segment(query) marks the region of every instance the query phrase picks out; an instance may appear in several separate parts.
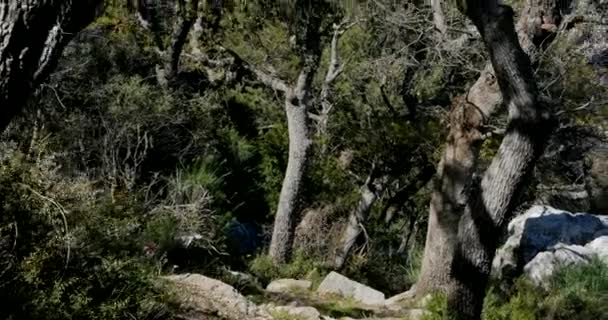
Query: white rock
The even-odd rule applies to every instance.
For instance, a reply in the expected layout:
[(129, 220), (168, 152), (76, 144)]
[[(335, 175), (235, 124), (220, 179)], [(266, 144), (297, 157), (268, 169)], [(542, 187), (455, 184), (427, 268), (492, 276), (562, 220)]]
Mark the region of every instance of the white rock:
[(508, 238), (504, 246), (499, 249), (493, 262), (493, 274), (500, 278), (516, 276), (518, 272), (540, 252), (548, 250), (559, 244), (570, 245), (584, 245), (601, 236), (608, 235), (608, 217), (582, 213), (575, 214), (546, 206), (533, 206), (523, 214), (512, 220), (508, 227)]
[(272, 309), (276, 312), (283, 312), (303, 320), (319, 320), (321, 316), (319, 311), (313, 307), (307, 306), (300, 307), (288, 306), (279, 306)]
[(178, 298), (184, 307), (198, 314), (217, 314), (221, 317), (228, 320), (239, 320), (243, 319), (260, 320), (271, 320), (272, 318), (268, 313), (258, 307), (252, 302), (243, 296), (235, 289), (229, 285), (217, 280), (209, 278), (199, 274), (184, 274), (167, 276), (163, 278), (174, 284), (179, 291)]
[(335, 294), (351, 298), (365, 305), (374, 306), (381, 306), (385, 304), (385, 295), (379, 291), (352, 280), (336, 272), (330, 272), (322, 282), (317, 290), (318, 294)]
[(312, 282), (307, 280), (283, 279), (273, 280), (267, 287), (266, 290), (270, 292), (278, 293), (282, 293), (289, 292), (295, 290), (309, 290), (312, 286)]
[(559, 244), (551, 251), (546, 251), (538, 254), (528, 263), (524, 267), (524, 272), (536, 285), (544, 285), (546, 280), (556, 271), (560, 268), (567, 266), (575, 265), (590, 262), (594, 255), (594, 252), (590, 249), (583, 246), (575, 245), (567, 245)]
[(603, 261), (608, 264), (608, 236), (602, 236), (595, 239), (586, 245), (584, 246), (587, 248), (591, 250), (595, 254)]

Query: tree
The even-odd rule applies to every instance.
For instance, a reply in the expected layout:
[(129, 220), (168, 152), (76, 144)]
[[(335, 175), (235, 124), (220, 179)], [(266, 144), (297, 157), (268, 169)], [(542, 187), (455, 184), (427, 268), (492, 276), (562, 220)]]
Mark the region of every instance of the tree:
[[(517, 197), (542, 149), (548, 130), (547, 123), (548, 117), (540, 100), (533, 74), (530, 59), (520, 45), (513, 21), (513, 12), (511, 8), (497, 2), (465, 1), (460, 8), (474, 24), (480, 33), (490, 55), (491, 68), (487, 67), (482, 76), (469, 92), (469, 99), (461, 98), (455, 99), (450, 116), (451, 126), (445, 150), (438, 168), (438, 175), (430, 206), (429, 226), (421, 275), (415, 289), (419, 293), (438, 290), (447, 292), (450, 317), (457, 319), (479, 319), (493, 257), (498, 244), (499, 236), (511, 217)], [(508, 107), (508, 126), (497, 154), (479, 182), (474, 176), (480, 144), (487, 135), (484, 129), (488, 119), (500, 105), (501, 98)], [(522, 41), (525, 46), (532, 46), (531, 42)], [(492, 90), (497, 84), (500, 91)]]
[(3, 40), (0, 46), (0, 101), (1, 111), (0, 130), (4, 129), (30, 96), (32, 90), (46, 78), (54, 68), (64, 48), (74, 35), (89, 24), (100, 10), (101, 0), (94, 0), (72, 1), (67, 0), (53, 1), (36, 1), (8, 0), (0, 4), (0, 15), (3, 19), (0, 23), (0, 36)]
[(320, 3), (303, 1), (295, 1), (295, 18), (293, 24), (295, 31), (295, 50), (299, 53), (301, 68), (297, 79), (294, 84), (289, 84), (278, 77), (253, 67), (248, 66), (260, 81), (276, 92), (280, 92), (284, 97), (284, 107), (287, 119), (289, 141), (288, 160), (275, 217), (273, 230), (269, 253), (273, 261), (278, 264), (286, 262), (289, 258), (293, 242), (297, 216), (302, 209), (303, 187), (304, 179), (312, 158), (312, 142), (314, 134), (309, 114), (312, 108), (312, 82), (319, 65), (324, 41), (327, 31), (327, 18), (332, 16), (333, 6), (325, 1)]

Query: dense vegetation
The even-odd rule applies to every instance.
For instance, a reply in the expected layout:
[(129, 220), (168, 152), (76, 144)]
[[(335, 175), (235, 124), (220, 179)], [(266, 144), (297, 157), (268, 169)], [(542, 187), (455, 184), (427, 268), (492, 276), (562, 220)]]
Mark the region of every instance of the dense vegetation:
[[(406, 291), (417, 279), (422, 257), (433, 178), (448, 131), (450, 105), (475, 82), (488, 57), (482, 40), (472, 34), (463, 14), (446, 6), (452, 41), (435, 32), (432, 9), (422, 4), (379, 0), (342, 6), (327, 6), (319, 13), (321, 59), (311, 85), (312, 114), (323, 115), (326, 102), (331, 105), (325, 127), (313, 119), (312, 156), (304, 183), (301, 213), (290, 262), (277, 266), (267, 254), (288, 158), (288, 127), (281, 95), (261, 82), (253, 70), (258, 69), (293, 83), (303, 67), (298, 50), (302, 25), (290, 6), (262, 1), (202, 1), (194, 15), (198, 17), (186, 41), (174, 79), (162, 79), (180, 12), (171, 1), (156, 1), (161, 9), (150, 13), (159, 24), (121, 1), (107, 1), (104, 13), (70, 42), (48, 80), (38, 87), (22, 111), (2, 134), (0, 141), (0, 295), (2, 319), (172, 319), (176, 308), (171, 291), (158, 277), (171, 272), (196, 272), (225, 279), (227, 269), (253, 274), (264, 284), (279, 276), (317, 279), (335, 267), (333, 261), (343, 228), (368, 188), (375, 194), (364, 224), (340, 272), (391, 295)], [(605, 139), (608, 91), (597, 75), (605, 70), (588, 63), (582, 51), (558, 31), (533, 65), (542, 97), (556, 109), (554, 134), (517, 207), (524, 208), (537, 197), (536, 186), (578, 183), (585, 142)], [(507, 289), (491, 286), (484, 308), (484, 319), (599, 319), (606, 316), (607, 266), (599, 262), (580, 269), (568, 269), (556, 276), (549, 289), (535, 288), (523, 278)], [(342, 70), (329, 87), (325, 88), (332, 53), (331, 40), (337, 25), (342, 26), (337, 49)], [(486, 167), (497, 151), (503, 132), (487, 138), (481, 146), (480, 167)], [(499, 129), (505, 127), (505, 116), (498, 116), (489, 126)], [(559, 146), (582, 153), (567, 155)], [(438, 296), (436, 313), (441, 314), (442, 299)], [(524, 5), (514, 1), (515, 11)]]

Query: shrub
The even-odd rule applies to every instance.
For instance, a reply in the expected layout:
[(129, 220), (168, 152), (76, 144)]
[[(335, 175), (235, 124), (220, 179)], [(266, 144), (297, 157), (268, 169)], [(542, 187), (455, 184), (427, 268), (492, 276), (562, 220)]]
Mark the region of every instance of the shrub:
[(2, 145), (4, 152), (0, 161), (0, 201), (2, 208), (0, 219), (0, 262), (2, 269), (0, 276), (0, 298), (3, 302), (0, 318), (7, 319), (170, 319), (172, 314), (172, 300), (165, 289), (156, 282), (156, 274), (153, 263), (142, 255), (141, 234), (144, 224), (139, 208), (128, 201), (113, 202), (106, 196), (96, 193), (87, 180), (82, 178), (66, 178), (60, 175), (51, 157), (33, 163), (24, 155), (6, 145)]
[(300, 251), (296, 251), (293, 256), (292, 260), (288, 263), (279, 266), (273, 263), (269, 255), (260, 255), (251, 260), (249, 264), (249, 269), (264, 285), (275, 279), (282, 278), (288, 278), (303, 279), (309, 277), (309, 276), (317, 279), (321, 277), (320, 275), (313, 275), (313, 273), (325, 273), (326, 270), (324, 266), (313, 258), (309, 257)]
[(608, 319), (608, 265), (598, 260), (594, 260), (591, 264), (566, 267), (557, 272), (549, 281), (548, 289), (543, 289), (534, 285), (524, 278), (519, 279), (514, 286), (512, 295), (505, 296), (495, 288), (490, 288), (484, 307), (483, 318), (487, 320), (528, 319), (566, 319), (570, 320), (585, 319)]

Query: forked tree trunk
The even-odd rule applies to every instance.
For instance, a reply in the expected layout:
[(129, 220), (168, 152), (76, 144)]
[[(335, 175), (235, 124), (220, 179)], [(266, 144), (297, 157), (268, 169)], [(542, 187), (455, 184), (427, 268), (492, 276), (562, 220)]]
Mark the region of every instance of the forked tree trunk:
[(539, 103), (538, 92), (529, 58), (520, 46), (513, 22), (513, 12), (511, 8), (493, 3), (477, 3), (477, 1), (468, 1), (466, 13), (479, 30), (488, 50), (504, 99), (508, 106), (508, 127), (497, 154), (486, 171), (478, 188), (472, 195), (465, 209), (458, 228), (458, 242), (451, 269), (454, 285), (448, 296), (448, 311), (453, 319), (479, 319), (485, 295), (485, 291), (500, 233), (510, 218), (516, 198), (536, 160), (541, 153), (548, 130), (545, 125), (548, 116)]
[(0, 68), (0, 131), (4, 129), (16, 113), (20, 110), (35, 87), (47, 77), (54, 68), (64, 48), (75, 34), (92, 22), (100, 8), (101, 0), (80, 0), (76, 1), (64, 0), (51, 1), (33, 0), (1, 0), (0, 5)]
[[(462, 166), (459, 157), (466, 155), (472, 159), (476, 159), (480, 149), (475, 146), (476, 140), (462, 140), (459, 144), (457, 137), (464, 137), (476, 130), (484, 137), (483, 128), (493, 113), (497, 111), (503, 100), (504, 88), (499, 88), (498, 83), (502, 81), (504, 86), (505, 78), (496, 80), (492, 66), (494, 59), (492, 64), (488, 64), (477, 81), (468, 92), (465, 101), (460, 101), (460, 105), (470, 110), (468, 115), (475, 115), (475, 109), (482, 117), (481, 121), (473, 125), (469, 116), (461, 117), (456, 117), (455, 112), (461, 112), (459, 108), (453, 108), (450, 119), (451, 129), (441, 162), (435, 188), (433, 193), (429, 216), (427, 236), (421, 273), (420, 277), (414, 289), (419, 296), (435, 291), (447, 292), (456, 285), (451, 275), (454, 256), (457, 248), (454, 241), (458, 232), (458, 224), (456, 223), (465, 212), (466, 206), (476, 199), (469, 198), (471, 194), (475, 195), (479, 187), (474, 187), (473, 175), (476, 169), (474, 162), (469, 162), (471, 166)], [(519, 38), (524, 51), (530, 54), (532, 59), (536, 58), (534, 42), (532, 38), (537, 37), (543, 21), (559, 21), (558, 10), (553, 10), (565, 4), (558, 1), (528, 0), (525, 5), (522, 16), (517, 27)], [(458, 150), (462, 150), (455, 160), (447, 161), (450, 154), (449, 150)], [(448, 189), (444, 186), (454, 185), (453, 179), (461, 180), (459, 187)], [(452, 170), (446, 172), (444, 168), (447, 163)], [(465, 188), (463, 183), (468, 182), (472, 186)], [(520, 49), (516, 36), (515, 41), (516, 47)], [(473, 8), (481, 7), (479, 4), (472, 4)], [(457, 207), (450, 204), (456, 199)], [(516, 68), (512, 72), (519, 72)], [(515, 66), (506, 66), (510, 68)]]

